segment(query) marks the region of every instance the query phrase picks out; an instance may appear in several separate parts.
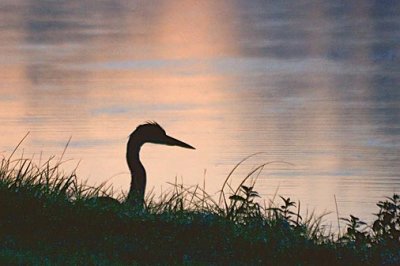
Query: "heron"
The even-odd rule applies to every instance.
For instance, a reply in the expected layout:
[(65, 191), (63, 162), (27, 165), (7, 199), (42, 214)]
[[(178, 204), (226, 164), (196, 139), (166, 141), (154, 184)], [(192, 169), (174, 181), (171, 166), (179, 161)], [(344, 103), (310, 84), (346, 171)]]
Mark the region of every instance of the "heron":
[(143, 206), (147, 178), (145, 169), (142, 163), (141, 164), (139, 153), (143, 144), (148, 143), (161, 144), (171, 146), (176, 146), (189, 149), (195, 149), (194, 147), (184, 142), (167, 135), (165, 130), (156, 122), (149, 122), (139, 125), (130, 135), (127, 145), (126, 156), (127, 163), (131, 174), (131, 180), (130, 189), (126, 201), (127, 204), (135, 206)]

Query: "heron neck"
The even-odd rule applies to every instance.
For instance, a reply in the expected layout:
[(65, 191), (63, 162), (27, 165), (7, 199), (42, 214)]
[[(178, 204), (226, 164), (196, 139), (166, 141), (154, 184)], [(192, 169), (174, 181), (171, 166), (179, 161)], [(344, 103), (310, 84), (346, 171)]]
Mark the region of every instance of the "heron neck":
[(129, 139), (128, 143), (127, 144), (127, 155), (126, 153), (128, 165), (132, 173), (134, 169), (132, 169), (136, 164), (140, 164), (141, 165), (139, 153), (141, 148), (144, 143), (144, 141), (142, 140), (134, 134), (132, 134)]
[(144, 196), (146, 183), (146, 173), (144, 168), (140, 160), (140, 156), (139, 155), (141, 147), (144, 143), (133, 136), (131, 136), (128, 142), (127, 147), (127, 161), (131, 174), (131, 184), (127, 200), (132, 204), (136, 205), (144, 200)]
[(140, 164), (140, 158), (139, 154), (142, 144), (138, 143), (131, 139), (128, 141), (127, 148), (127, 159), (129, 167), (131, 168), (130, 166), (130, 162), (139, 162)]

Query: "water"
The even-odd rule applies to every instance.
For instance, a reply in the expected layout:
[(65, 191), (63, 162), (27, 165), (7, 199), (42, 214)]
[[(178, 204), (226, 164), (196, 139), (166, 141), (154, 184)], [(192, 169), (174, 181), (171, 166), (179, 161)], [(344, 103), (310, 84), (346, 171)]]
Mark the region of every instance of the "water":
[[(400, 4), (396, 1), (335, 1), (211, 1), (53, 1), (3, 0), (0, 5), (0, 132), (0, 152), (8, 155), (27, 131), (31, 133), (22, 145), (25, 156), (60, 156), (67, 140), (73, 136), (64, 159), (74, 159), (65, 163), (64, 168), (69, 171), (80, 161), (78, 176), (96, 185), (106, 180), (118, 190), (127, 191), (130, 177), (125, 160), (125, 145), (129, 134), (137, 125), (151, 119), (159, 122), (169, 134), (196, 147), (196, 151), (150, 144), (144, 145), (142, 158), (148, 173), (148, 189), (158, 193), (177, 180), (189, 185), (204, 184), (210, 193), (217, 192), (228, 173), (241, 159), (255, 152), (265, 152), (254, 157), (241, 167), (232, 180), (237, 183), (249, 171), (263, 162), (286, 161), (294, 165), (280, 163), (268, 165), (259, 176), (256, 188), (267, 200), (277, 193), (301, 201), (303, 209), (335, 211), (334, 194), (338, 202), (340, 216), (353, 214), (370, 221), (377, 201), (400, 191), (400, 72)], [(336, 214), (331, 214), (327, 220), (336, 221)]]

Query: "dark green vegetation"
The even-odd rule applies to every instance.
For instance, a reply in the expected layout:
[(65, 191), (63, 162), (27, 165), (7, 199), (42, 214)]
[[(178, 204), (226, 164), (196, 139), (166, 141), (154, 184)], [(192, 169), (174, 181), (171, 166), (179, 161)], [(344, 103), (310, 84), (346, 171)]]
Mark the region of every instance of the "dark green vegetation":
[(379, 210), (375, 222), (369, 227), (352, 215), (347, 221), (346, 232), (338, 236), (324, 231), (320, 217), (301, 217), (298, 206), (288, 198), (281, 197), (280, 204), (261, 205), (257, 200), (258, 196), (251, 185), (246, 185), (253, 174), (262, 169), (262, 165), (248, 175), (237, 189), (232, 189), (226, 181), (220, 195), (219, 203), (198, 187), (187, 188), (177, 185), (158, 200), (147, 198), (145, 207), (134, 209), (129, 206), (106, 203), (94, 200), (97, 196), (104, 195), (104, 186), (92, 188), (80, 183), (73, 173), (68, 175), (61, 172), (59, 163), (46, 162), (39, 165), (33, 164), (32, 160), (21, 159), (15, 160), (3, 158), (0, 165), (0, 265), (16, 264), (51, 265), (66, 264), (75, 265), (168, 264), (291, 265), (400, 265), (400, 200), (398, 194), (378, 203)]

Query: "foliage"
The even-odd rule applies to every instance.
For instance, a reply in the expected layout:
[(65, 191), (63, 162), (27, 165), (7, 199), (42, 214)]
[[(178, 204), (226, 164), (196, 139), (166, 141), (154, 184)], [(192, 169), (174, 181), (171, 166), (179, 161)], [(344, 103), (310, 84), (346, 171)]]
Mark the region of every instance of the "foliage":
[[(220, 192), (219, 201), (198, 186), (186, 187), (174, 184), (171, 190), (164, 193), (157, 199), (152, 193), (147, 197), (144, 208), (134, 208), (102, 196), (114, 194), (112, 189), (103, 184), (97, 187), (90, 187), (84, 182), (79, 182), (74, 172), (68, 175), (60, 170), (61, 160), (57, 161), (52, 158), (37, 166), (32, 160), (3, 158), (0, 163), (0, 264), (93, 264), (100, 265), (143, 264), (259, 264), (266, 265), (287, 264), (318, 265), (322, 262), (326, 264), (339, 264), (368, 265), (381, 264), (394, 265), (400, 261), (399, 227), (399, 195), (378, 203), (379, 210), (376, 221), (370, 227), (353, 215), (344, 220), (348, 223), (345, 234), (336, 240), (330, 235), (324, 234), (321, 224), (323, 215), (302, 217), (300, 213), (300, 205), (288, 198), (280, 197), (281, 204), (273, 202), (268, 206), (261, 205), (259, 195), (254, 189), (255, 176), (266, 164), (252, 170), (236, 188), (232, 188), (228, 177)], [(123, 201), (122, 195), (118, 200)]]
[(357, 245), (369, 243), (370, 239), (367, 231), (361, 228), (366, 225), (366, 223), (362, 221), (357, 217), (350, 215), (350, 219), (346, 218), (340, 218), (347, 223), (347, 227), (346, 234), (340, 239), (343, 241), (349, 242), (353, 242)]
[(395, 245), (400, 243), (400, 197), (398, 194), (394, 194), (393, 197), (388, 197), (386, 201), (379, 201), (377, 205), (379, 208), (379, 212), (376, 214), (377, 218), (375, 222), (373, 223), (372, 228), (374, 236), (374, 240), (378, 243), (391, 244)]
[(247, 220), (254, 219), (262, 217), (261, 212), (261, 208), (259, 204), (254, 201), (256, 197), (260, 197), (258, 193), (254, 191), (252, 186), (248, 187), (243, 184), (240, 188), (239, 192), (229, 197), (230, 201), (230, 204), (228, 208), (226, 217), (231, 220), (245, 225)]

